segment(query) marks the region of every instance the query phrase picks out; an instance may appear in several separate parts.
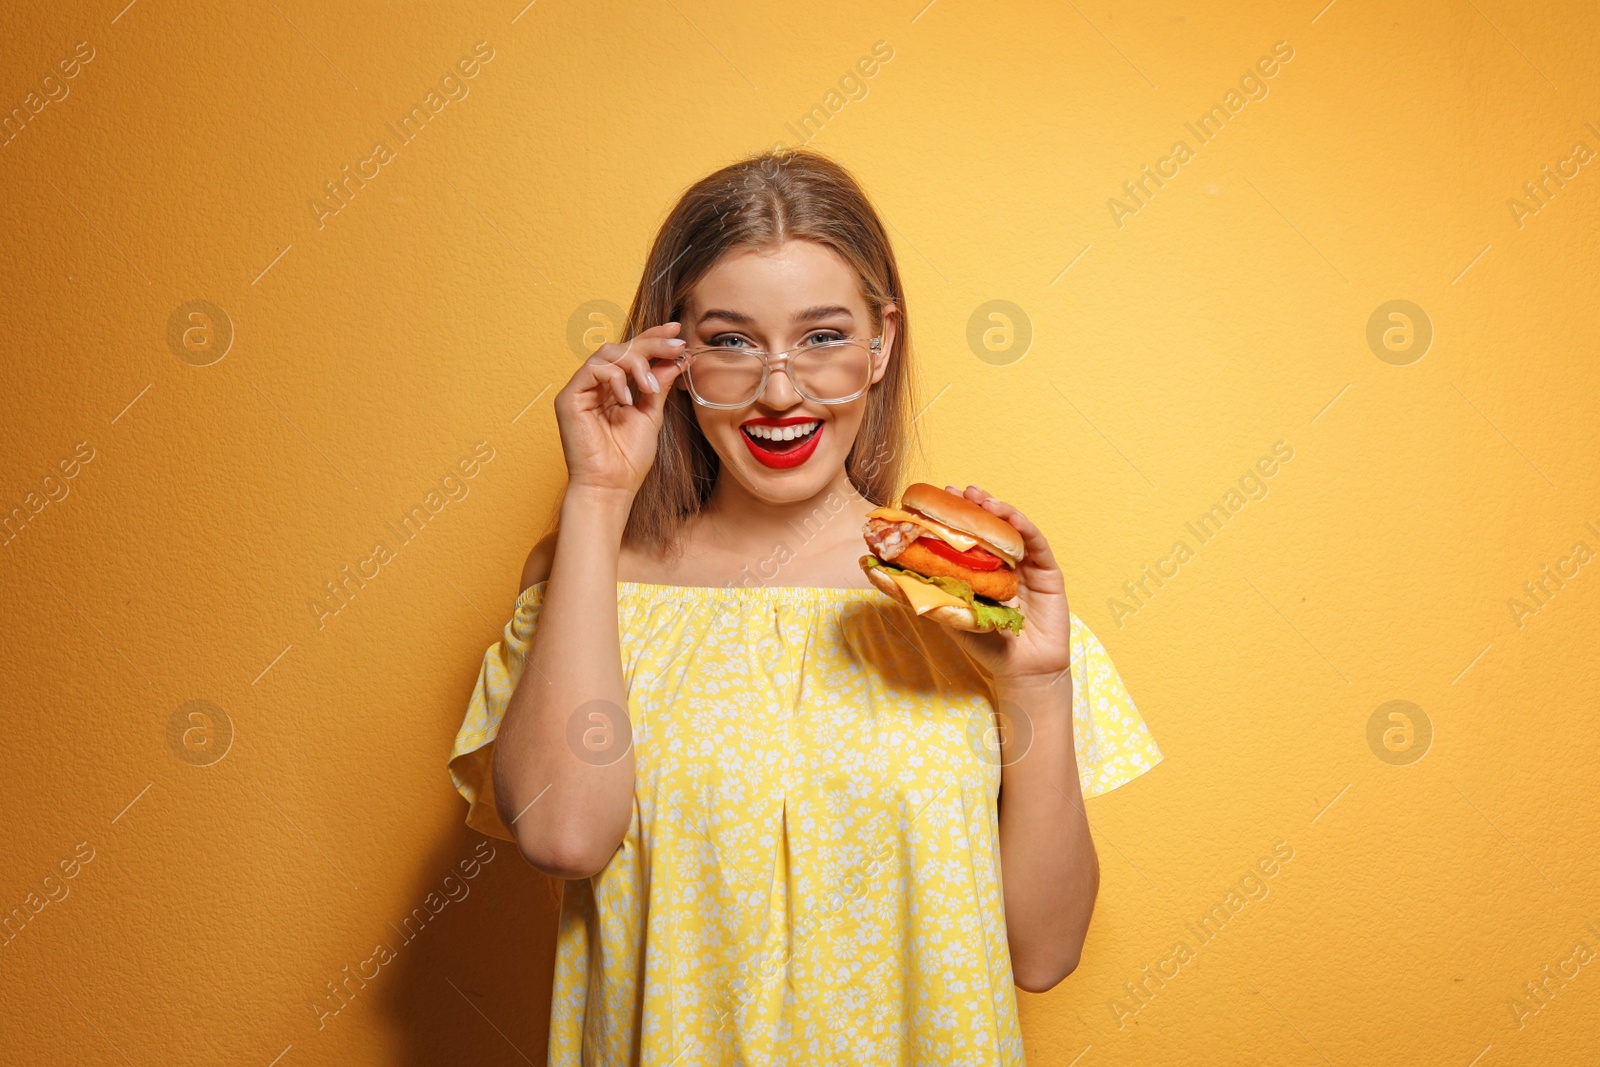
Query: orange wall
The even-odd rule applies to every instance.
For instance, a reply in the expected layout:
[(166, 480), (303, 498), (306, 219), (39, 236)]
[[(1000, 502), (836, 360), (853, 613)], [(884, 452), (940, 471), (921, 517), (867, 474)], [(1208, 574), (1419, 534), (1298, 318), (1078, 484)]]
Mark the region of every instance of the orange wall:
[[(915, 324), (933, 481), (978, 482), (1039, 520), (1065, 564), (1073, 607), (1102, 637), (1168, 758), (1148, 776), (1089, 805), (1105, 876), (1083, 966), (1050, 994), (1021, 997), (1033, 1063), (1564, 1063), (1600, 1026), (1600, 861), (1594, 848), (1600, 529), (1594, 281), (1600, 202), (1600, 16), (1591, 3), (1431, 2), (936, 4), (498, 3), (488, 5), (28, 3), (0, 14), (0, 106), (26, 109), (0, 151), (4, 187), (0, 505), (25, 509), (0, 548), (5, 611), (2, 907), (28, 909), (0, 953), (6, 1062), (326, 1064), (543, 1062), (552, 909), (543, 884), (510, 850), (468, 831), (444, 764), (482, 654), (509, 615), (522, 558), (546, 522), (563, 474), (549, 399), (633, 290), (647, 244), (676, 193), (716, 165), (808, 132), (859, 175), (893, 228)], [(376, 975), (335, 1015), (312, 1004), (366, 960)], [(466, 59), (409, 143), (388, 128)], [(348, 566), (369, 576), (338, 612), (307, 606)], [(370, 175), (338, 211), (310, 206), (347, 166)], [(390, 530), (434, 489), (437, 512), (411, 542)], [(1216, 503), (1232, 516), (1204, 543), (1187, 527)], [(1215, 904), (1235, 912), (1208, 942), (1190, 928)], [(407, 942), (395, 928), (430, 904), (441, 910)], [(1227, 120), (1204, 139), (1188, 128), (1216, 104)], [(1565, 966), (1541, 1003), (1525, 985)]]

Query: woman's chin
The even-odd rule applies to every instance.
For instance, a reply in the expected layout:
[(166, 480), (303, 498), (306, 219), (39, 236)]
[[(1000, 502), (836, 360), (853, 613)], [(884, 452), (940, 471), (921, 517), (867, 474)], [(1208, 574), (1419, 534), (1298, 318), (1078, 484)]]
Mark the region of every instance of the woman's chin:
[(747, 453), (731, 464), (723, 457), (724, 468), (729, 467), (750, 495), (769, 504), (787, 504), (809, 500), (832, 484), (844, 465), (844, 454), (835, 455), (833, 449), (819, 450), (799, 465), (785, 469), (768, 467)]

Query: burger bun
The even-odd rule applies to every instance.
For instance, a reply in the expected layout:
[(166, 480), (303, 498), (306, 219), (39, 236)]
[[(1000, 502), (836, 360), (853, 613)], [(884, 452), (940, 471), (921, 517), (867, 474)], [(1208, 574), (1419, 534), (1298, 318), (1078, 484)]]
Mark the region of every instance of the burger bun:
[(964, 497), (928, 483), (910, 484), (901, 495), (901, 509), (921, 513), (945, 525), (983, 540), (1001, 551), (1008, 564), (1015, 566), (1024, 556), (1024, 543), (1021, 533), (1006, 520)]

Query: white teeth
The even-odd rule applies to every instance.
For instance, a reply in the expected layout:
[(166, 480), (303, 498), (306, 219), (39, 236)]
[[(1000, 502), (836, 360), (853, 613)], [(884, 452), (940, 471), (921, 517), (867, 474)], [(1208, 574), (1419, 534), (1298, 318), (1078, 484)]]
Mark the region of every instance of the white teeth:
[(812, 420), (807, 422), (783, 427), (777, 427), (755, 424), (748, 424), (742, 428), (753, 437), (780, 441), (786, 441), (806, 436), (813, 432), (820, 423), (820, 420)]

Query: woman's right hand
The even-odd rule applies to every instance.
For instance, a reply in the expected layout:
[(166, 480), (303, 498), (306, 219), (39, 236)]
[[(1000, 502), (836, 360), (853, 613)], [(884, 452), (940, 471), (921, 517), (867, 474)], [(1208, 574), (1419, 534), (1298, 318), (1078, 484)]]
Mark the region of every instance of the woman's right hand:
[(677, 336), (681, 324), (670, 322), (647, 329), (626, 342), (604, 344), (584, 362), (553, 400), (570, 486), (636, 493), (655, 459), (667, 398), (680, 368), (673, 362), (685, 345)]

